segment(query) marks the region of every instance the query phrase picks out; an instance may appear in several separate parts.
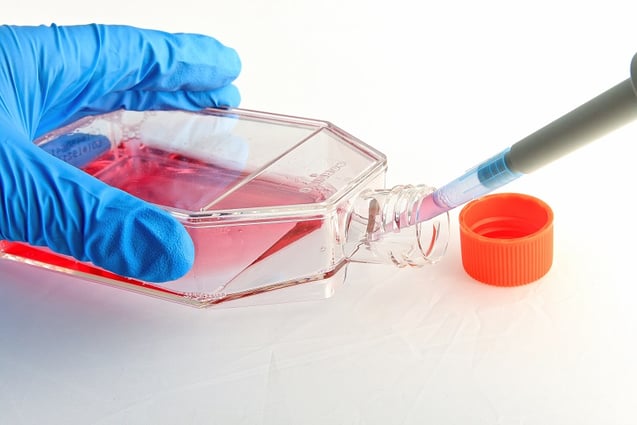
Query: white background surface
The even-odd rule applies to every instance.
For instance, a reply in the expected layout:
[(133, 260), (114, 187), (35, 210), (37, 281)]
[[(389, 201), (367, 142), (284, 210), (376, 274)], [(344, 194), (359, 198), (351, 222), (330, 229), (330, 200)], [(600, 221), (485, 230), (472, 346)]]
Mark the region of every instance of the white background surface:
[[(555, 217), (555, 266), (543, 280), (520, 288), (500, 289), (476, 283), (462, 271), (455, 212), (448, 253), (440, 264), (417, 270), (396, 270), (388, 266), (351, 266), (346, 286), (327, 301), (231, 309), (198, 310), (6, 262), (0, 263), (0, 424), (488, 424), (493, 425), (634, 424), (637, 393), (637, 279), (634, 272), (634, 146), (637, 132), (633, 124), (505, 188), (538, 196), (554, 208)], [(247, 108), (330, 120), (389, 156), (389, 184), (418, 183), (441, 184), (629, 76), (629, 61), (637, 49), (634, 2), (510, 2), (308, 1), (140, 2), (117, 0), (102, 3), (35, 0), (3, 5), (2, 22), (18, 24), (123, 23), (172, 31), (203, 32), (239, 50), (244, 67), (238, 83)]]

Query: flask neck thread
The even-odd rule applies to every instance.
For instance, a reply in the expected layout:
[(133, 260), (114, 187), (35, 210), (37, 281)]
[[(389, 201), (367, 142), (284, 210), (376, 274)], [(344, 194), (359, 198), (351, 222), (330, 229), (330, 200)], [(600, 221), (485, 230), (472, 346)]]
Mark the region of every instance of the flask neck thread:
[(418, 211), (422, 202), (434, 189), (425, 185), (403, 185), (387, 189), (366, 191), (360, 194), (356, 201), (351, 214), (347, 237), (348, 244), (352, 246), (351, 260), (360, 262), (393, 264), (400, 267), (411, 266), (419, 267), (428, 264), (437, 262), (446, 252), (449, 232), (449, 217), (446, 213), (428, 221), (418, 222)]

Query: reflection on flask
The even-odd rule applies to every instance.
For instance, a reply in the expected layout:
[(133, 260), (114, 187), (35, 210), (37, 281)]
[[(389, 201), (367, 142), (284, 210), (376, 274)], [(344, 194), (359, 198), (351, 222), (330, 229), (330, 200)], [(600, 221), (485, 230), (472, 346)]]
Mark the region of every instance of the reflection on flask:
[(95, 135), (80, 133), (69, 133), (61, 136), (41, 147), (50, 154), (78, 168), (82, 168), (96, 159), (111, 149), (111, 142), (105, 135)]

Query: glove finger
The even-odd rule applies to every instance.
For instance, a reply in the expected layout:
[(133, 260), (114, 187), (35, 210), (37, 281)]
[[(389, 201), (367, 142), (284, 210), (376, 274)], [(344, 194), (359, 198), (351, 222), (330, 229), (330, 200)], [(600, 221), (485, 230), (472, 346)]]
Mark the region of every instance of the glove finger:
[(0, 218), (0, 238), (9, 240), (25, 242), (37, 246), (46, 246), (59, 253), (72, 256), (81, 261), (89, 261), (97, 266), (121, 275), (152, 282), (162, 282), (179, 278), (191, 268), (194, 260), (194, 246), (184, 227), (164, 211), (103, 183), (79, 170), (49, 155), (34, 145), (27, 143), (11, 143), (0, 143), (0, 156), (3, 166), (0, 170), (1, 204), (4, 211)]
[[(230, 84), (239, 75), (241, 63), (235, 50), (224, 45), (214, 38), (200, 34), (172, 33), (119, 25), (94, 25), (37, 27), (35, 33), (42, 44), (42, 52), (49, 62), (41, 63), (40, 70), (54, 64), (53, 71), (63, 66), (65, 82), (75, 82), (77, 87), (86, 88), (90, 86), (98, 97), (112, 91), (122, 91), (131, 89), (168, 91), (181, 90), (198, 91), (209, 90)], [(60, 72), (55, 72), (57, 78), (63, 77)]]
[[(0, 26), (0, 62), (4, 55), (11, 59), (10, 70), (17, 70), (9, 75), (7, 80), (16, 91), (16, 97), (32, 117), (23, 117), (25, 128), (35, 130), (33, 126), (38, 119), (47, 115), (49, 109), (64, 106), (71, 115), (83, 108), (90, 107), (100, 108), (101, 99), (113, 91), (141, 90), (146, 91), (210, 91), (230, 84), (239, 75), (241, 63), (235, 50), (225, 46), (214, 38), (196, 34), (174, 34), (126, 26), (94, 25), (21, 27)], [(31, 93), (30, 99), (22, 99), (24, 93)]]

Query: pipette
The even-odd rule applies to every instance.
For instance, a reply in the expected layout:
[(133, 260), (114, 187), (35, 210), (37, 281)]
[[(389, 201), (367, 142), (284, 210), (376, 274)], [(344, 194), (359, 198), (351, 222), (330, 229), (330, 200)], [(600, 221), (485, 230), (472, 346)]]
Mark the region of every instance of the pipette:
[(535, 170), (632, 121), (637, 118), (637, 53), (631, 61), (631, 77), (613, 87), (490, 158), (471, 169), (461, 176), (441, 187), (423, 200), (419, 207), (417, 222), (425, 221), (499, 188), (523, 175), (530, 173)]

